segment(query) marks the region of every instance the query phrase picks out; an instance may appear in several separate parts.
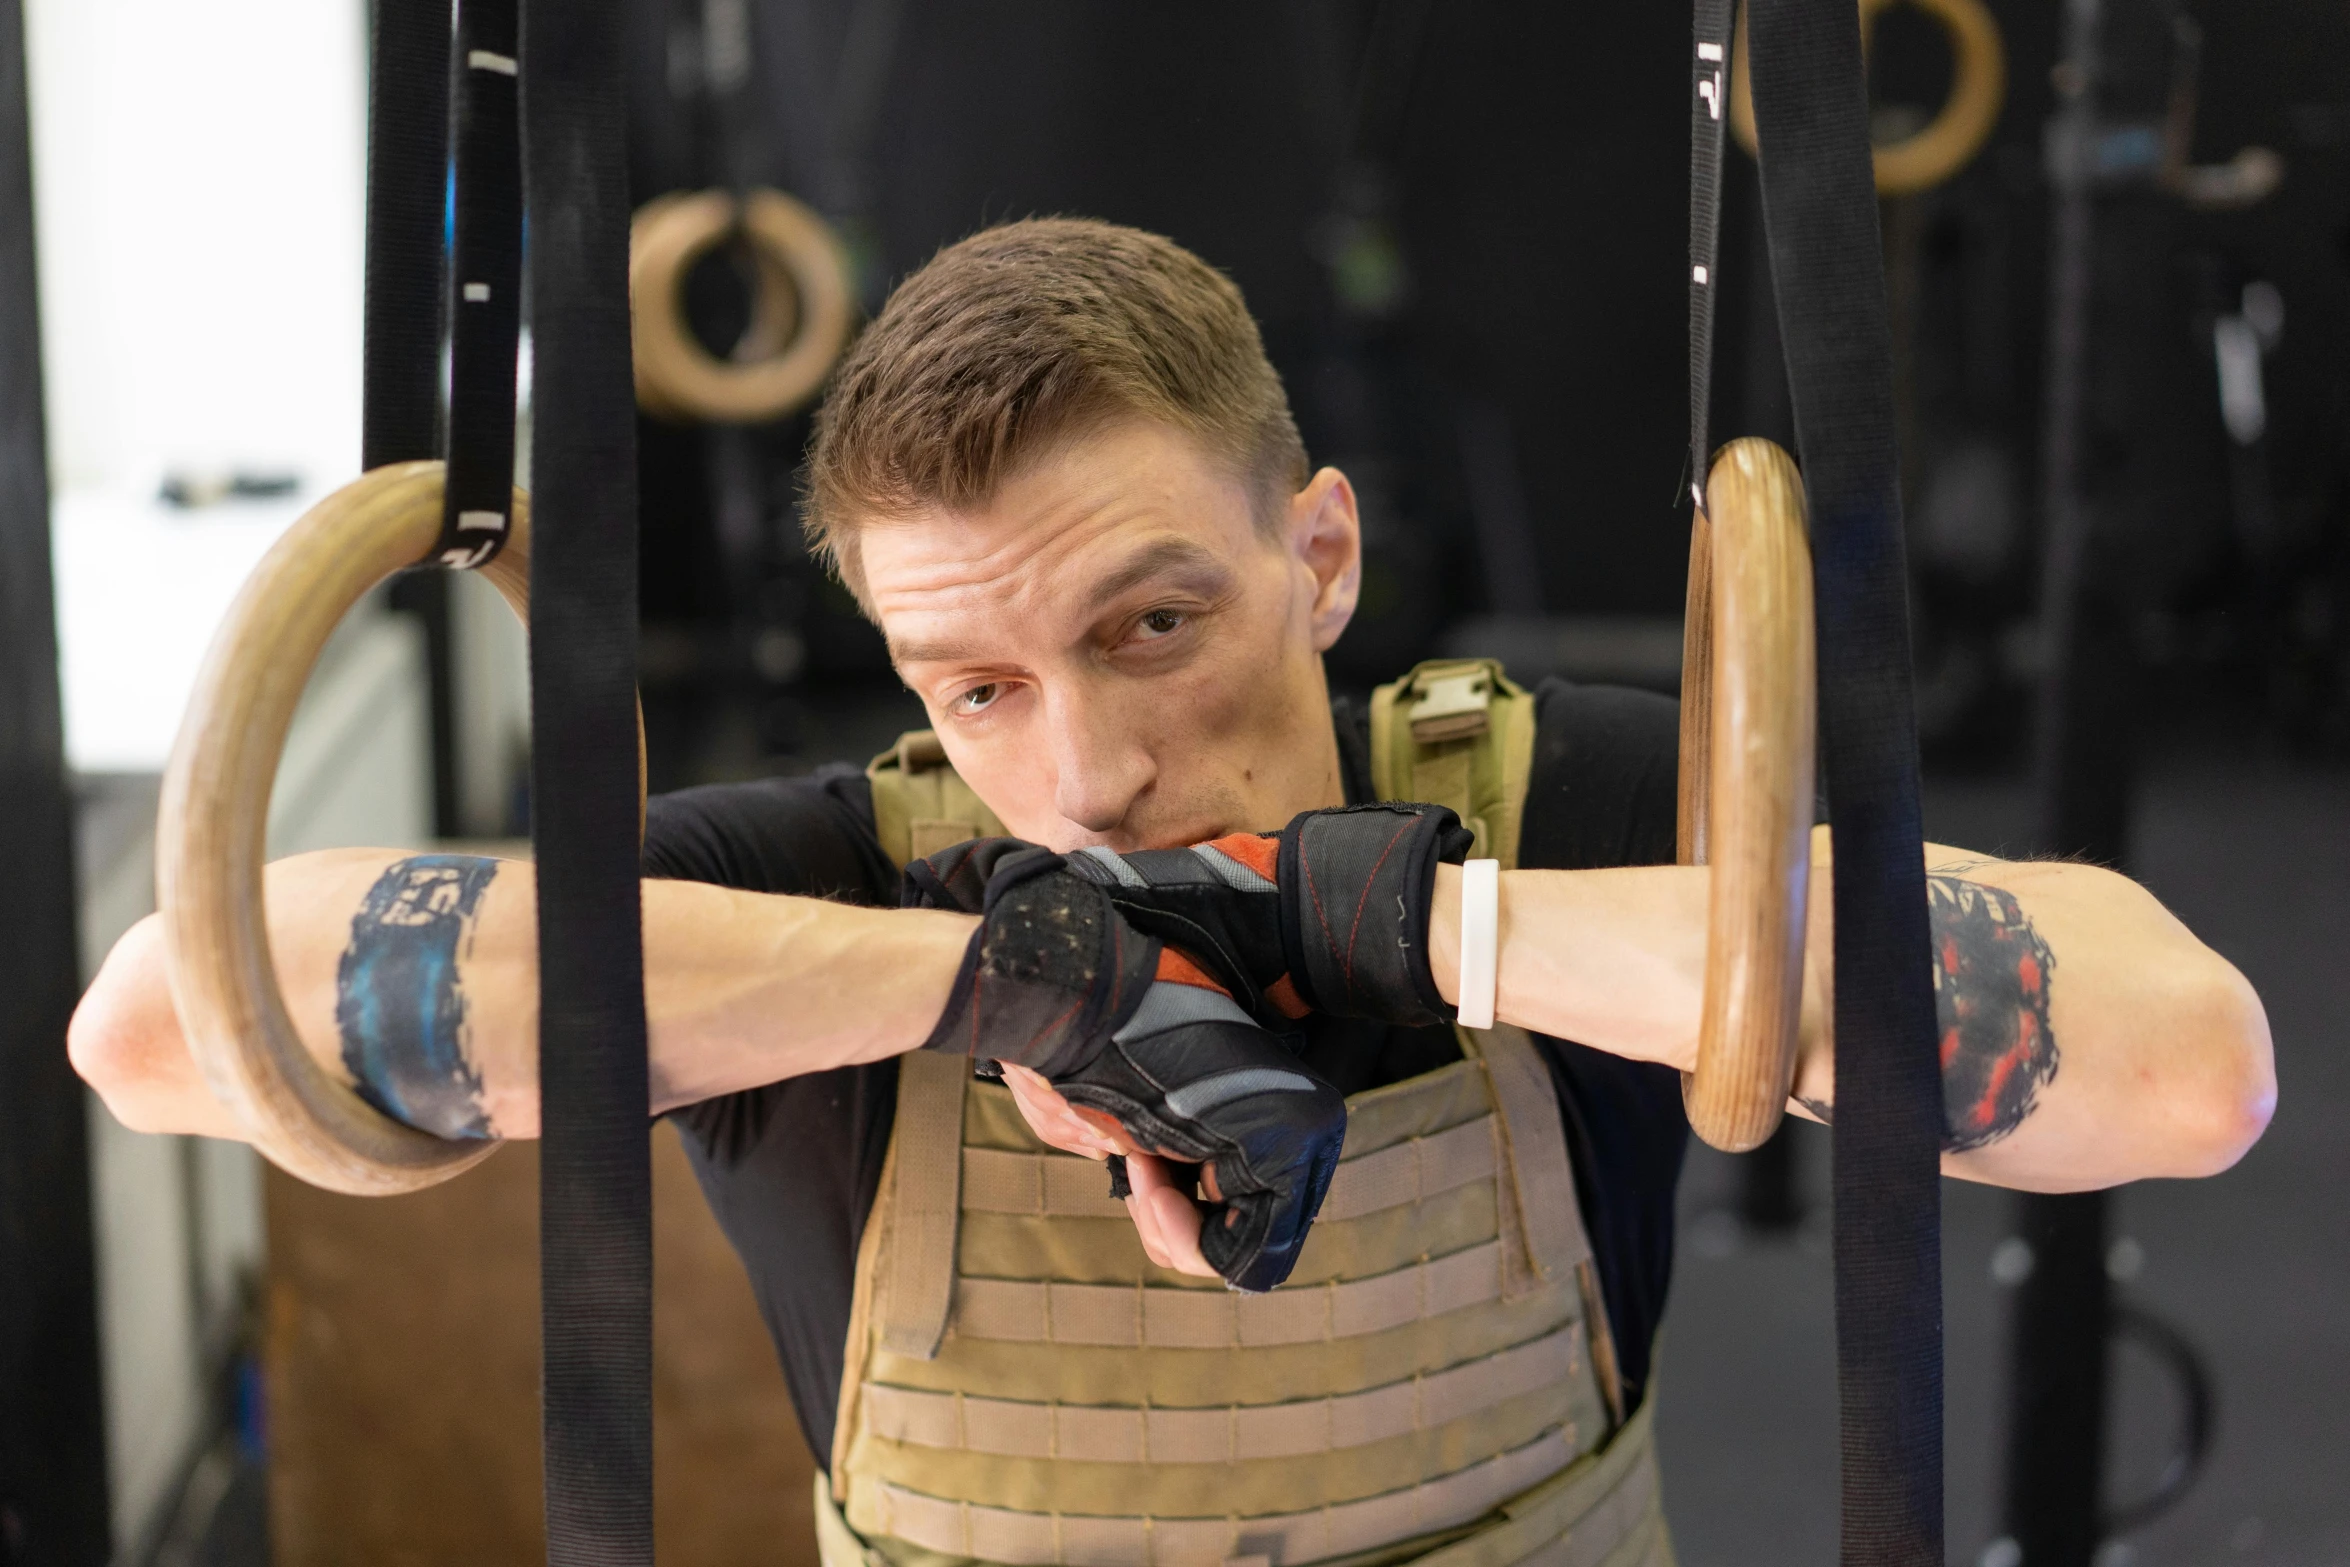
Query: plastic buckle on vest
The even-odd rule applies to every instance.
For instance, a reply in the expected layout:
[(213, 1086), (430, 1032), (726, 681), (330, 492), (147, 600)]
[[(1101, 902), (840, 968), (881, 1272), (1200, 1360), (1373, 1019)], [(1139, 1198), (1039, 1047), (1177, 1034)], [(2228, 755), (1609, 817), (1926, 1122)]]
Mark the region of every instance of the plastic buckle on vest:
[(1492, 685), (1488, 670), (1476, 667), (1461, 672), (1421, 677), (1414, 682), (1419, 696), (1411, 712), (1410, 727), (1413, 740), (1421, 745), (1480, 736), (1489, 728)]

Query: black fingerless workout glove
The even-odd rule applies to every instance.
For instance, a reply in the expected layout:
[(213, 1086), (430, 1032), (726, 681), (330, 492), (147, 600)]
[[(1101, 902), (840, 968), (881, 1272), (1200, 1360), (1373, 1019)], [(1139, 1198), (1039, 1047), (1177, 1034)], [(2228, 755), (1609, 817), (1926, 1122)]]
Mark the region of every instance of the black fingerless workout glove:
[(1113, 1117), (1139, 1145), (1215, 1170), (1221, 1201), (1205, 1204), (1202, 1253), (1229, 1283), (1244, 1290), (1268, 1290), (1289, 1276), (1343, 1147), (1346, 1114), (1343, 1096), (1305, 1068), (1192, 961), (1126, 922), (1098, 882), (1072, 872), (1063, 857), (1017, 840), (989, 839), (961, 845), (908, 866), (901, 900), (909, 906), (959, 909), (983, 916), (927, 1048), (1031, 1067), (1075, 1105)]
[(1017, 839), (994, 838), (970, 841), (907, 865), (901, 896), (905, 906), (952, 909), (984, 917), (967, 948), (947, 1004), (924, 1048), (967, 1055), (976, 1063), (1009, 1060), (1053, 1079), (1089, 1064), (1141, 1004), (1158, 971), (1161, 942), (1131, 926), (1095, 887), (1067, 874), (1063, 857)]
[(1464, 859), (1474, 839), (1452, 811), (1443, 806), (1385, 803), (1303, 813), (1278, 835), (1238, 834), (1183, 849), (1118, 852), (1096, 847), (1068, 856), (1070, 869), (1095, 881), (1130, 924), (1197, 957), (1235, 995), (1248, 998), (1262, 1019), (1272, 1023), (1314, 1012), (1410, 1027), (1447, 1022), (1456, 1014), (1437, 992), (1427, 953), (1436, 866)]
[(1285, 1047), (1220, 990), (1164, 978), (1150, 987), (1141, 1006), (1090, 1065), (1051, 1081), (1070, 1103), (1110, 1115), (1142, 1146), (1214, 1170), (1221, 1201), (1207, 1202), (1199, 1244), (1206, 1261), (1236, 1289), (1266, 1291), (1287, 1279), (1325, 1194), (1342, 1150), (1347, 1114), (1344, 1099), (1333, 1087), (1301, 1066)]

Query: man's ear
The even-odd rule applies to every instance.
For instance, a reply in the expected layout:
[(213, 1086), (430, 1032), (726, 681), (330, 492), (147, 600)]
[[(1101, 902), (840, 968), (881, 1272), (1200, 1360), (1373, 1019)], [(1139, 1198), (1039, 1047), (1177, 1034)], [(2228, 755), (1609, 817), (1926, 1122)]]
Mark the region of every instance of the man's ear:
[(1312, 579), (1311, 629), (1315, 651), (1324, 653), (1335, 643), (1351, 619), (1359, 599), (1362, 558), (1360, 520), (1355, 492), (1345, 475), (1335, 468), (1323, 467), (1288, 502), (1288, 532), (1292, 553)]

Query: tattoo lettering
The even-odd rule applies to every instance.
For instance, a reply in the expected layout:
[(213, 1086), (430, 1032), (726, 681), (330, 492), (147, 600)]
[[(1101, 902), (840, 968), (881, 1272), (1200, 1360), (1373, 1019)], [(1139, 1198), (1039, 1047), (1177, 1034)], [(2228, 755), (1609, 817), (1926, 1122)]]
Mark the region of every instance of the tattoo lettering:
[(1797, 1102), (1801, 1105), (1824, 1125), (1832, 1126), (1834, 1121), (1833, 1104), (1828, 1100), (1797, 1095)]
[(1927, 877), (1933, 949), (1933, 975), (1945, 1100), (1945, 1149), (1956, 1153), (1981, 1148), (2013, 1132), (2033, 1110), (2038, 1091), (2056, 1076), (2060, 1052), (2049, 1026), (2049, 985), (2055, 959), (2011, 892), (1938, 872)]
[(343, 1059), (368, 1103), (411, 1127), (449, 1139), (486, 1140), (495, 1137), (484, 1108), (482, 1080), (470, 1057), (467, 1001), (458, 976), (458, 958), (470, 948), (479, 898), (498, 872), (499, 861), (469, 856), (427, 855), (405, 858), (388, 867), (366, 895), (337, 968), (337, 1019)]

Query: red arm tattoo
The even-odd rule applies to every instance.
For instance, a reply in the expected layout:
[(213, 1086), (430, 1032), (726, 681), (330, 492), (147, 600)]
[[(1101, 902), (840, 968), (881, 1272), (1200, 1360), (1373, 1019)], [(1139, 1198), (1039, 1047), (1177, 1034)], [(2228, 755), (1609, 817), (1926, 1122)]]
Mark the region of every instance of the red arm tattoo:
[[(2049, 982), (2056, 960), (2011, 893), (1949, 874), (1963, 865), (1927, 875), (1939, 1052), (1944, 1084), (1944, 1151), (1965, 1152), (1983, 1147), (2011, 1133), (2033, 1110), (2039, 1089), (2056, 1076), (2059, 1054), (2049, 1023)], [(1833, 1104), (1827, 1100), (1799, 1096), (1799, 1102), (1823, 1123), (1833, 1123)]]
[(1928, 875), (1934, 982), (1945, 1105), (1944, 1149), (1957, 1153), (1983, 1147), (2011, 1133), (2032, 1112), (2039, 1089), (2056, 1076), (2060, 1054), (2049, 1024), (2049, 984), (2056, 960), (2010, 892), (1947, 874)]

